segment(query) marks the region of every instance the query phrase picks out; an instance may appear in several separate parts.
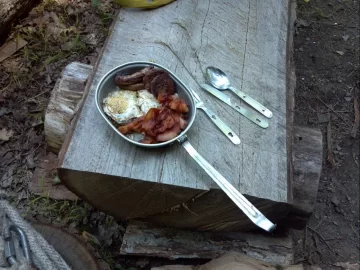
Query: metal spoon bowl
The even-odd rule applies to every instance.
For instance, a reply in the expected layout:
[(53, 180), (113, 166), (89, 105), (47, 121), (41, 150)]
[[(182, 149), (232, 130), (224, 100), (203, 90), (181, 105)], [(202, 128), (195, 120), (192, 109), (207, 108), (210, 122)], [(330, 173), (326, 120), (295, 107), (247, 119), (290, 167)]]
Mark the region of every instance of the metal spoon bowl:
[(226, 73), (219, 69), (211, 66), (206, 68), (206, 76), (209, 83), (216, 88), (220, 90), (229, 90), (233, 92), (238, 96), (245, 102), (259, 112), (265, 116), (265, 117), (270, 118), (274, 115), (271, 111), (251, 97), (232, 86), (231, 85), (229, 78), (226, 74)]

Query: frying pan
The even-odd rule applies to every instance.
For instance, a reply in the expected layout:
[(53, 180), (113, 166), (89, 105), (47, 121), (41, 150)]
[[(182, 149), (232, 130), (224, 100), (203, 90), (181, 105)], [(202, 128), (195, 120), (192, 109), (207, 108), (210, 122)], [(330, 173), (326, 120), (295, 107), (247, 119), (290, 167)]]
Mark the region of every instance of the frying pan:
[[(182, 81), (169, 70), (161, 65), (150, 62), (129, 62), (114, 68), (102, 77), (96, 88), (95, 99), (96, 105), (100, 113), (104, 119), (117, 134), (122, 138), (133, 144), (141, 147), (152, 148), (163, 147), (176, 142), (180, 143), (189, 154), (229, 197), (244, 213), (254, 224), (263, 229), (270, 232), (275, 229), (276, 225), (269, 220), (229, 182), (211, 165), (202, 157), (190, 143), (186, 134), (195, 120), (196, 114), (196, 107), (195, 102), (190, 90), (185, 85)], [(134, 136), (128, 136), (121, 133), (109, 119), (103, 110), (102, 103), (103, 99), (111, 92), (115, 91), (117, 88), (114, 82), (114, 79), (117, 73), (127, 75), (138, 71), (148, 66), (154, 66), (162, 69), (168, 72), (171, 77), (174, 81), (176, 87), (177, 95), (185, 101), (189, 108), (187, 126), (178, 136), (168, 141), (154, 144), (146, 144), (139, 142), (141, 138)]]

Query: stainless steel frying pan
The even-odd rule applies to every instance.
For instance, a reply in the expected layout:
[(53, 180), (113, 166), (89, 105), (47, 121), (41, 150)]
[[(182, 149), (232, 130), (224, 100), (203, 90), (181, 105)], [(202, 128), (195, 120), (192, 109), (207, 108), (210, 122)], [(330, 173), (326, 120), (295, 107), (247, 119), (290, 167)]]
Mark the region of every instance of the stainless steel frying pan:
[[(177, 142), (181, 144), (189, 154), (231, 199), (244, 213), (251, 221), (261, 228), (269, 232), (275, 229), (276, 225), (269, 220), (253, 205), (229, 182), (211, 165), (200, 155), (190, 143), (186, 134), (191, 127), (195, 119), (197, 110), (193, 96), (190, 91), (181, 80), (174, 75), (171, 71), (161, 65), (149, 62), (130, 62), (117, 67), (106, 73), (97, 85), (95, 97), (96, 105), (100, 113), (105, 120), (116, 133), (124, 139), (133, 144), (141, 147), (154, 148), (165, 146)], [(180, 98), (184, 99), (189, 108), (188, 117), (188, 126), (178, 136), (169, 141), (155, 144), (148, 144), (140, 143), (136, 137), (128, 137), (121, 133), (110, 121), (103, 110), (102, 105), (103, 99), (111, 92), (115, 91), (116, 89), (114, 82), (115, 75), (118, 73), (126, 75), (140, 70), (148, 66), (155, 66), (163, 69), (167, 71), (174, 81), (176, 86), (176, 90)]]

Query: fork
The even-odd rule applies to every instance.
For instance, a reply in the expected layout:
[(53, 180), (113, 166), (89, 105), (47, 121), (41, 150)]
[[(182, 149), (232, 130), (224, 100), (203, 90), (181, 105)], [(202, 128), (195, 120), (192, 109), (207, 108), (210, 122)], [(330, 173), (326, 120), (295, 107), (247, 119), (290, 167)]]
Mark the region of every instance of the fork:
[(241, 143), (240, 139), (232, 129), (226, 124), (210, 109), (206, 106), (205, 105), (196, 92), (191, 89), (190, 90), (194, 98), (196, 107), (198, 109), (199, 109), (203, 110), (206, 114), (213, 122), (224, 134), (228, 139), (236, 145), (240, 144)]

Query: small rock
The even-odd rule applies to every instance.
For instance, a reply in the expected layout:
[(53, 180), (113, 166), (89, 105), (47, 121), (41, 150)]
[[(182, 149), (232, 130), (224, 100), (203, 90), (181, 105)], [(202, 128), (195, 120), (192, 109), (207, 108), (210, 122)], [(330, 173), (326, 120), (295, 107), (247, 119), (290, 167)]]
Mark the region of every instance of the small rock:
[(334, 192), (333, 188), (329, 187), (327, 187), (327, 190), (330, 192)]
[(304, 50), (302, 46), (301, 48), (300, 46), (299, 51), (303, 52)]
[(350, 212), (353, 214), (357, 213), (353, 210)]
[(307, 37), (306, 40), (309, 41), (310, 41), (310, 38)]
[(338, 144), (336, 147), (336, 150), (340, 151), (342, 149)]
[(0, 109), (0, 116), (1, 118), (4, 114), (5, 115), (9, 113), (9, 110), (3, 107)]
[(333, 196), (331, 200), (332, 203), (336, 206), (338, 206), (340, 203), (339, 199), (335, 196)]
[(337, 226), (338, 226), (338, 223), (335, 221), (332, 222), (332, 223)]
[(34, 158), (34, 152), (32, 152), (27, 156), (26, 160), (26, 164), (28, 168), (28, 169), (32, 169), (36, 167), (35, 165)]
[(340, 157), (341, 156), (344, 156), (346, 154), (343, 152), (339, 152)]
[(136, 266), (142, 269), (150, 263), (150, 259), (146, 257), (142, 257), (144, 258), (139, 258), (136, 262)]
[(346, 102), (350, 102), (352, 98), (348, 96), (344, 97), (344, 98)]
[(308, 27), (310, 24), (306, 21), (302, 19), (297, 19), (295, 23), (298, 27)]
[(68, 226), (71, 228), (75, 228), (77, 224), (75, 223), (77, 222), (73, 222)]

